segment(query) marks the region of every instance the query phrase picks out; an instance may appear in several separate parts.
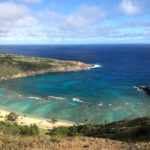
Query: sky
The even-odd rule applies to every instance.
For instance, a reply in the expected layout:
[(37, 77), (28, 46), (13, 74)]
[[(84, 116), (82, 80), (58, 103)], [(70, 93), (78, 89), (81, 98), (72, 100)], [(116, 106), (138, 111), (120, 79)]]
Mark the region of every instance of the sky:
[(100, 44), (111, 43), (115, 44), (120, 43), (150, 43), (150, 0), (0, 0), (0, 44)]

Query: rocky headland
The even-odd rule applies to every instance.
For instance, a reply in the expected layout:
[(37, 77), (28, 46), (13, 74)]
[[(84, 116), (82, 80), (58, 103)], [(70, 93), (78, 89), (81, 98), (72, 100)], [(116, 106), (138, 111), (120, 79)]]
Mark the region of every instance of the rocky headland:
[(0, 81), (9, 80), (11, 79), (20, 78), (32, 76), (49, 73), (54, 72), (66, 72), (79, 71), (86, 70), (94, 66), (89, 64), (88, 64), (78, 61), (65, 61), (53, 59), (43, 58), (26, 56), (18, 55), (8, 55), (0, 54)]

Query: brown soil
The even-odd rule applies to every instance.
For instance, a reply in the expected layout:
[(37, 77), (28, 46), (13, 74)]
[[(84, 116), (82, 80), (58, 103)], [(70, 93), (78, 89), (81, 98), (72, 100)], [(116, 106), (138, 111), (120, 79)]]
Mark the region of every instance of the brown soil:
[(18, 137), (14, 138), (10, 137), (6, 139), (1, 137), (0, 144), (0, 150), (150, 150), (150, 142), (143, 142), (129, 143), (118, 141), (106, 139), (96, 138), (87, 138), (83, 137), (71, 138), (62, 138), (64, 139), (59, 138), (55, 138), (43, 137), (45, 138), (39, 137), (30, 137), (22, 138)]

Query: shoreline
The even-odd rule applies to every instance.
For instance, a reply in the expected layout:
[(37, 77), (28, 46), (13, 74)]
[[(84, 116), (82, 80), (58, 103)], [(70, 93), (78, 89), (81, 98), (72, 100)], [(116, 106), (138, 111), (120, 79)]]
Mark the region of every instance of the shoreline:
[[(83, 62), (79, 61), (74, 61), (60, 60), (48, 58), (34, 57), (30, 56), (18, 55), (4, 54), (0, 54), (0, 59), (3, 62), (0, 67), (4, 70), (5, 70), (0, 77), (0, 82), (3, 81), (20, 78), (28, 77), (45, 74), (50, 73), (72, 72), (76, 72), (86, 70), (88, 70), (92, 68), (97, 68), (97, 65), (87, 64)], [(10, 71), (10, 69), (13, 69), (13, 68), (15, 69)], [(9, 61), (11, 58), (12, 62)], [(5, 72), (5, 76), (4, 74)], [(34, 69), (35, 68), (37, 69)]]
[[(88, 64), (90, 65), (86, 64), (84, 65), (88, 65), (84, 67), (68, 68), (62, 68), (58, 70), (54, 70), (50, 69), (44, 70), (33, 71), (24, 73), (19, 73), (15, 75), (3, 77), (0, 77), (0, 82), (5, 81), (16, 79), (30, 77), (41, 75), (52, 73), (66, 73), (73, 72), (86, 71), (92, 69), (101, 67), (100, 65)], [(80, 62), (74, 62), (77, 63), (82, 63)]]
[[(28, 126), (32, 124), (36, 124), (39, 128), (44, 129), (51, 129), (55, 127), (65, 126), (66, 127), (72, 126), (76, 125), (76, 123), (67, 121), (59, 120), (55, 119), (58, 120), (54, 123), (51, 119), (46, 119), (38, 117), (33, 117), (25, 115), (18, 113), (14, 112), (19, 115), (17, 120), (16, 123), (20, 125), (28, 125)], [(6, 116), (11, 112), (13, 111), (10, 111), (3, 109), (0, 108), (0, 121), (4, 121), (6, 120)]]

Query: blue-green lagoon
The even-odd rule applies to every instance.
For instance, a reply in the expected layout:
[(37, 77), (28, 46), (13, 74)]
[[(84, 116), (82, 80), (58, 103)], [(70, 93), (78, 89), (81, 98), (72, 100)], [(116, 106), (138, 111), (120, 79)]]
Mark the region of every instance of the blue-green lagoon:
[(99, 64), (101, 67), (79, 72), (61, 73), (54, 73), (6, 81), (0, 83), (0, 108), (7, 109), (11, 111), (14, 111), (33, 116), (47, 118), (53, 118), (78, 122), (85, 122), (86, 118), (91, 123), (99, 123), (110, 122), (125, 119), (135, 118), (150, 115), (150, 97), (143, 92), (139, 92), (134, 86), (143, 85), (150, 85), (150, 66), (149, 68), (150, 60), (150, 45), (80, 45), (76, 46), (72, 45), (68, 46), (63, 45), (53, 46), (3, 46), (1, 53), (9, 53), (22, 54), (67, 60), (78, 60), (92, 64)]

